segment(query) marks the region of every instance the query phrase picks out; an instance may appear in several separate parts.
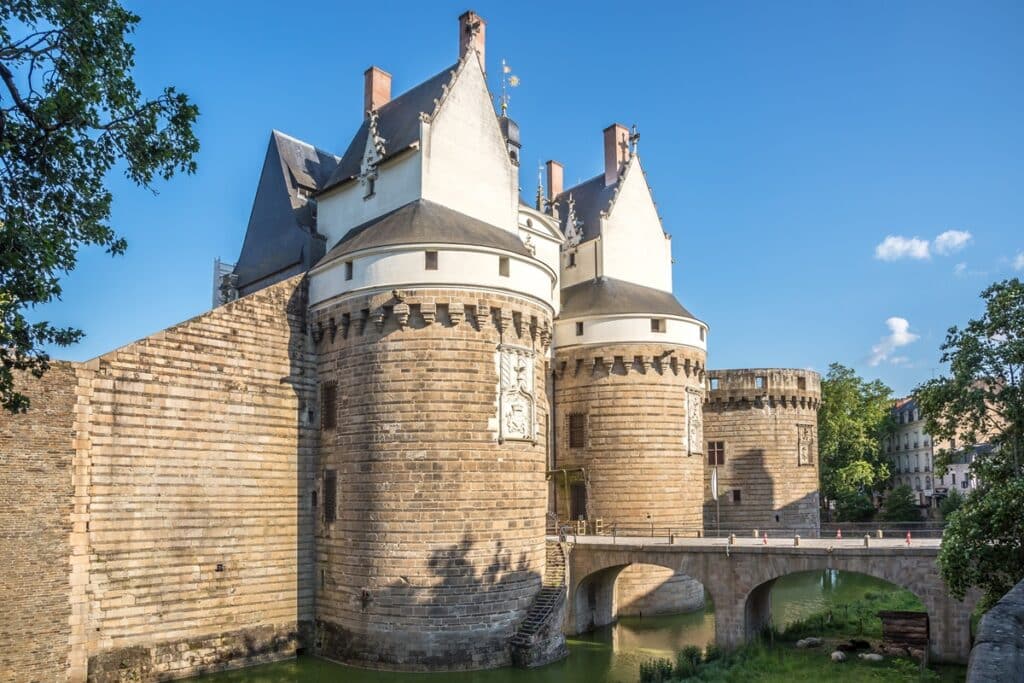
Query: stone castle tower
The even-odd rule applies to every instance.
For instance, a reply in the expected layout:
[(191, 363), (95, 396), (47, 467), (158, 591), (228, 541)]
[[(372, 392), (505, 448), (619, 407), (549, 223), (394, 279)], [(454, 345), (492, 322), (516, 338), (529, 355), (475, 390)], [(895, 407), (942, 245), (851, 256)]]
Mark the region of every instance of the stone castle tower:
[[(671, 242), (660, 221), (632, 138), (625, 127), (615, 124), (604, 129), (604, 171), (599, 175), (570, 189), (561, 189), (562, 167), (554, 161), (547, 164), (551, 207), (558, 214), (566, 240), (562, 252), (562, 309), (555, 325), (554, 404), (557, 408), (556, 437), (553, 450), (553, 506), (562, 519), (585, 519), (624, 536), (702, 529), (702, 500), (695, 485), (703, 476), (702, 406), (704, 393), (707, 326), (684, 308), (673, 296)], [(685, 577), (671, 580), (672, 570), (646, 566), (626, 568), (617, 581), (619, 613), (678, 611), (703, 604), (703, 590)]]
[[(817, 525), (816, 410), (820, 392), (817, 374), (793, 370), (707, 371), (708, 327), (673, 295), (671, 241), (661, 223), (636, 150), (638, 136), (617, 124), (604, 130), (605, 168), (593, 179), (564, 189), (561, 164), (549, 161), (547, 191), (533, 208), (519, 199), (519, 126), (495, 110), (487, 85), (483, 18), (469, 11), (458, 18), (458, 61), (395, 98), (389, 73), (373, 66), (364, 74), (364, 105), (350, 142), (340, 156), (273, 131), (238, 262), (220, 279), (215, 309), (85, 363), (58, 363), (41, 379), (18, 377), (40, 409), (1, 420), (0, 497), (13, 502), (0, 522), (0, 541), (24, 549), (10, 570), (21, 590), (8, 594), (8, 616), (17, 629), (0, 633), (0, 678), (15, 680), (157, 680), (290, 657), (299, 649), (362, 666), (403, 670), (476, 669), (506, 665), (542, 638), (524, 628), (539, 607), (566, 600), (559, 544), (546, 535), (546, 520), (583, 520), (589, 533), (698, 535), (717, 526)], [(642, 566), (622, 570), (616, 587), (618, 614), (686, 610), (703, 604), (701, 584), (668, 570)], [(546, 643), (532, 663), (565, 654), (558, 610), (547, 610), (542, 633)], [(737, 498), (712, 509), (708, 479), (716, 466), (720, 490)]]

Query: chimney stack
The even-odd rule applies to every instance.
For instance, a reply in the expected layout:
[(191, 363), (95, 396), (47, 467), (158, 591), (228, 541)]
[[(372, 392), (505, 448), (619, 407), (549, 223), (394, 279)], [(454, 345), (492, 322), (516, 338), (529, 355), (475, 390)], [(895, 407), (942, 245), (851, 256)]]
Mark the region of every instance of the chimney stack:
[(609, 186), (616, 183), (629, 157), (629, 133), (626, 127), (619, 124), (613, 124), (604, 130), (605, 185)]
[(563, 192), (563, 181), (564, 169), (562, 164), (553, 160), (546, 161), (547, 187), (547, 198), (549, 202), (554, 200), (554, 198)]
[(364, 117), (368, 116), (369, 111), (378, 109), (391, 100), (391, 87), (392, 75), (375, 66), (371, 66), (364, 72)]
[(459, 17), (459, 56), (460, 60), (464, 57), (469, 49), (475, 49), (478, 54), (482, 70), (486, 73), (485, 50), (485, 38), (486, 22), (472, 10), (468, 10)]

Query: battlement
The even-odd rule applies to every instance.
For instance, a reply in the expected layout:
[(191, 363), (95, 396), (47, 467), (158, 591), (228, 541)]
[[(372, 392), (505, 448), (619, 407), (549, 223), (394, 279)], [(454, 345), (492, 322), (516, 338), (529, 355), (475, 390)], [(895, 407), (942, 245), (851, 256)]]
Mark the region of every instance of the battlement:
[(554, 371), (558, 380), (574, 378), (578, 381), (609, 376), (623, 376), (636, 375), (681, 377), (690, 378), (702, 384), (706, 377), (705, 356), (703, 351), (689, 346), (657, 344), (638, 344), (617, 344), (583, 347), (564, 352), (556, 352)]
[(818, 373), (810, 370), (770, 368), (708, 370), (707, 404), (724, 406), (747, 404), (818, 409), (821, 397), (821, 379)]
[(465, 326), (479, 332), (492, 328), (500, 333), (513, 334), (519, 338), (538, 342), (546, 351), (550, 344), (552, 335), (550, 319), (538, 306), (508, 296), (469, 291), (430, 289), (408, 289), (349, 298), (313, 312), (308, 331), (317, 347), (331, 348), (370, 335), (385, 335), (395, 330), (421, 329), (434, 325), (449, 327)]

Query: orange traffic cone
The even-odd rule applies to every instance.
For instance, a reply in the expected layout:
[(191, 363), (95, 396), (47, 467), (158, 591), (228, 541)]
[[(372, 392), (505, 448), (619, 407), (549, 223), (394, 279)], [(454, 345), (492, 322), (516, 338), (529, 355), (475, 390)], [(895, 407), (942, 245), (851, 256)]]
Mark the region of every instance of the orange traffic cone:
[(767, 545), (768, 543), (768, 539), (767, 532), (764, 532), (763, 539), (763, 544)]
[(906, 539), (906, 543), (909, 547), (911, 544), (911, 532), (907, 530)]
[(842, 534), (841, 529), (837, 529), (837, 533), (836, 538), (840, 540), (842, 539)]

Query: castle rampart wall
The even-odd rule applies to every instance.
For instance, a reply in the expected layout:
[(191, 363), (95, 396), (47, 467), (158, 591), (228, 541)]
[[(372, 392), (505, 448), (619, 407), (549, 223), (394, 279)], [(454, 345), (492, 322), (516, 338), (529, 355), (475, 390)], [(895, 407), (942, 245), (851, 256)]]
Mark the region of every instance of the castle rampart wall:
[(74, 411), (76, 380), (74, 363), (55, 362), (40, 380), (25, 373), (16, 374), (16, 388), (31, 399), (30, 412), (23, 414), (0, 413), (0, 594), (3, 600), (3, 614), (0, 618), (0, 680), (12, 682), (67, 680), (71, 635), (71, 544), (73, 503)]
[[(409, 670), (476, 669), (510, 664), (510, 639), (541, 586), (545, 557), (545, 466), (548, 419), (545, 358), (551, 332), (551, 310), (523, 297), (457, 289), (409, 289), (398, 292), (345, 298), (316, 310), (312, 323), (317, 346), (321, 395), (336, 395), (334, 413), (322, 415), (317, 486), (323, 503), (316, 525), (316, 650), (321, 656), (370, 667)], [(501, 413), (510, 403), (505, 390), (532, 392), (535, 428), (527, 439), (509, 437)], [(518, 358), (526, 365), (505, 365)], [(336, 496), (328, 482), (336, 480)], [(329, 398), (321, 406), (329, 412)]]
[[(798, 529), (817, 530), (820, 518), (818, 489), (817, 413), (820, 402), (820, 376), (813, 371), (784, 369), (709, 370), (709, 389), (704, 411), (705, 443), (720, 442), (724, 448), (724, 462), (718, 465), (719, 505), (711, 498), (711, 476), (714, 469), (710, 454), (705, 454), (704, 482), (705, 524), (709, 531), (742, 531), (772, 529)], [(720, 523), (716, 516), (718, 509), (721, 513)]]

